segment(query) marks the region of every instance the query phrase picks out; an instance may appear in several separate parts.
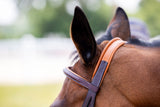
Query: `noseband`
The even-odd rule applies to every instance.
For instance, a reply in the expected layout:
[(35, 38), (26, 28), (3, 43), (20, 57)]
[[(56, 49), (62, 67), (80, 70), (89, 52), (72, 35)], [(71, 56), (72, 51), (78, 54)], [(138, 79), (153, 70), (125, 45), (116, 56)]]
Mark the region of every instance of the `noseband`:
[(97, 64), (93, 74), (92, 76), (92, 80), (93, 81), (89, 82), (85, 79), (79, 75), (73, 72), (70, 68), (71, 67), (66, 68), (63, 70), (66, 76), (73, 80), (74, 81), (88, 89), (88, 92), (83, 104), (82, 107), (94, 107), (96, 96), (99, 89), (105, 76), (107, 72), (113, 56), (117, 49), (122, 46), (125, 42), (126, 41), (124, 41), (119, 38), (115, 38), (108, 42), (108, 43), (103, 50)]

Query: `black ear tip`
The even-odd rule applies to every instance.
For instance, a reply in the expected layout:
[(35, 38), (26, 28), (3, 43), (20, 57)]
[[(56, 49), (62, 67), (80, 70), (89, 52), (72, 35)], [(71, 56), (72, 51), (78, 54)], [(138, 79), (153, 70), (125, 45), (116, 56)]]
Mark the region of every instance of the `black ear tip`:
[(76, 5), (75, 10), (80, 10), (80, 8), (81, 7), (77, 6)]
[(120, 7), (118, 7), (116, 11), (116, 15), (119, 16), (125, 16), (127, 20), (128, 18), (125, 11)]
[(74, 14), (81, 12), (82, 12), (81, 8), (78, 6), (76, 6), (75, 9)]
[(79, 6), (76, 6), (74, 12), (74, 17), (73, 17), (71, 29), (74, 24), (75, 26), (75, 22), (77, 22), (77, 19), (78, 21), (80, 17), (82, 12), (80, 11), (82, 11)]
[(125, 11), (120, 7), (118, 7), (116, 11), (116, 13), (125, 13)]
[[(82, 21), (83, 20), (87, 20), (87, 19), (84, 13), (80, 7), (76, 6), (75, 8), (74, 15), (72, 23), (76, 22), (78, 23)], [(77, 21), (78, 21), (79, 22), (77, 22)]]
[(124, 10), (120, 7), (118, 7), (117, 10)]

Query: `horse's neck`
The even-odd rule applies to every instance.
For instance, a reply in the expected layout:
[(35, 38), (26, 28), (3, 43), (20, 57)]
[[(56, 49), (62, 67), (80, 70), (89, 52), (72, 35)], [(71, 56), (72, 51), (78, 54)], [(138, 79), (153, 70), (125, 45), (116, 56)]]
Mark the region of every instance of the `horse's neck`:
[(105, 102), (106, 105), (115, 106), (119, 107), (118, 106), (113, 104), (119, 104), (119, 106), (125, 105), (132, 106), (130, 105), (140, 106), (144, 106), (148, 105), (155, 106), (160, 106), (160, 102), (158, 101), (160, 98), (160, 67), (160, 63), (159, 59), (160, 59), (159, 51), (155, 49), (150, 49), (135, 48), (131, 46), (124, 46), (126, 47), (121, 47), (116, 53), (113, 58), (108, 72), (102, 85), (100, 93), (98, 95), (99, 99), (96, 100), (99, 102)]

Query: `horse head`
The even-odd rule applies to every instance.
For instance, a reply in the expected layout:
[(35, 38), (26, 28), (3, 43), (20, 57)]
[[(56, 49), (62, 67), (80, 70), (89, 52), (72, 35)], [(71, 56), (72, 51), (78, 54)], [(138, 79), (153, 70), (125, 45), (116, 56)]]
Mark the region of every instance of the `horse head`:
[[(160, 57), (160, 56), (156, 50), (157, 49), (153, 49), (153, 53), (149, 52), (152, 50), (145, 47), (138, 46), (126, 43), (117, 50), (114, 55), (111, 62), (109, 67), (108, 72), (103, 81), (96, 97), (95, 106), (97, 107), (112, 106), (116, 107), (121, 106), (160, 106), (160, 80), (158, 75), (160, 75), (160, 68), (159, 66), (160, 62), (156, 59)], [(110, 42), (107, 40), (100, 40), (99, 45), (96, 41), (93, 34), (86, 17), (82, 10), (78, 7), (75, 8), (74, 17), (71, 26), (70, 30), (70, 34), (79, 56), (79, 60), (70, 68), (76, 75), (80, 75), (85, 81), (92, 82), (92, 76), (96, 67), (98, 61), (104, 48)], [(81, 107), (86, 97), (88, 90), (87, 89), (71, 79), (66, 76), (62, 89), (60, 93), (54, 102), (50, 107)], [(107, 29), (107, 34), (108, 38), (112, 38), (119, 37), (125, 41), (129, 41), (131, 37), (130, 34), (129, 22), (126, 14), (122, 8), (118, 8), (115, 15), (111, 21)]]

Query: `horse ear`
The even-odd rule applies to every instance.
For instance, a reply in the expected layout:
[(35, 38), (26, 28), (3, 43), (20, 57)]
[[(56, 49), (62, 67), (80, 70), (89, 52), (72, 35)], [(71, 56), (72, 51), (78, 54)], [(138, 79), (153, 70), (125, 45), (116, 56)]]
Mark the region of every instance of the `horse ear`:
[(127, 16), (125, 12), (122, 8), (118, 7), (116, 11), (116, 14), (115, 15), (109, 24), (107, 31), (108, 32), (110, 33), (113, 38), (115, 37), (119, 37), (124, 40), (126, 40), (126, 41), (130, 39), (130, 30), (129, 21)]
[(70, 32), (71, 37), (78, 51), (79, 55), (81, 59), (84, 64), (89, 64), (92, 60), (95, 55), (96, 51), (96, 42), (90, 27), (87, 19), (85, 15), (82, 10), (78, 7), (75, 8), (74, 17), (72, 21)]

